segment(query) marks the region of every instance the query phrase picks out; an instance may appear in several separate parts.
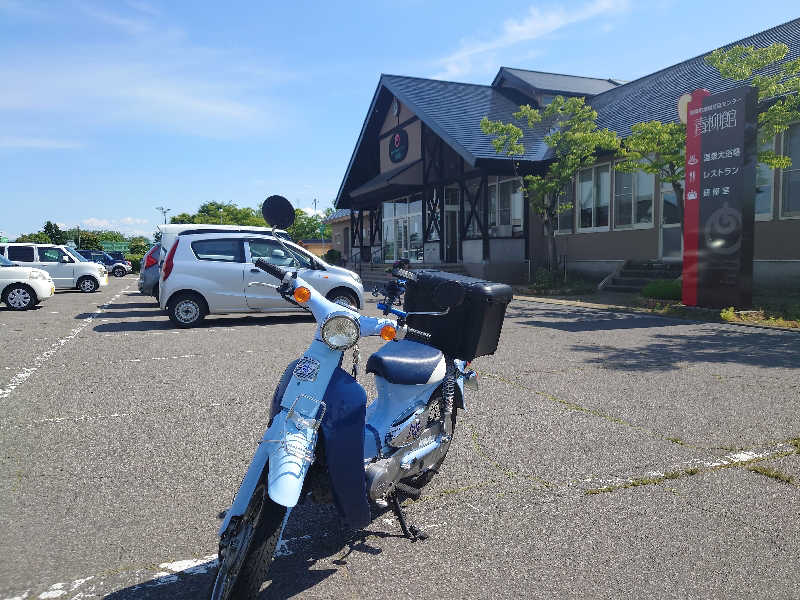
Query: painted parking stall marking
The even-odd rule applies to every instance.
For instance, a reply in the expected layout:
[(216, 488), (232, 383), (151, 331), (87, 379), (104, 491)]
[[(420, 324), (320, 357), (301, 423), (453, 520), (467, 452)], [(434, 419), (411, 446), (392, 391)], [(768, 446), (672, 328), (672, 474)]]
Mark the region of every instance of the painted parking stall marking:
[(33, 366), (26, 368), (14, 375), (6, 385), (0, 389), (0, 401), (8, 398), (12, 392), (26, 381), (44, 364), (63, 347), (75, 338), (112, 304), (121, 296), (131, 289), (127, 287), (112, 297), (104, 304), (99, 307), (96, 311), (86, 318), (75, 328), (71, 330), (69, 334), (59, 339), (55, 342), (43, 353), (33, 359)]

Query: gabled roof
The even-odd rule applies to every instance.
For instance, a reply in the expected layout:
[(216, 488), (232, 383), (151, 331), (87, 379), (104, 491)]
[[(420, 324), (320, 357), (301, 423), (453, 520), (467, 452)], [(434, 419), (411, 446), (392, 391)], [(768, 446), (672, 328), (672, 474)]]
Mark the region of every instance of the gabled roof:
[(586, 96), (593, 96), (619, 86), (622, 82), (618, 80), (578, 76), (537, 71), (515, 68), (501, 67), (492, 83), (492, 87), (503, 87), (509, 83), (532, 95), (536, 93), (543, 93)]
[[(598, 112), (598, 125), (612, 130), (622, 137), (629, 136), (633, 124), (646, 121), (659, 120), (666, 123), (678, 121), (677, 100), (683, 93), (690, 93), (699, 88), (704, 88), (716, 94), (742, 85), (741, 81), (723, 79), (717, 70), (707, 64), (704, 58), (710, 51), (597, 95), (587, 102)], [(737, 45), (764, 47), (777, 42), (788, 45), (789, 51), (783, 62), (800, 58), (800, 18), (785, 23), (724, 46), (726, 48)], [(775, 65), (768, 74), (777, 73), (781, 65)]]
[[(472, 167), (481, 159), (503, 159), (495, 151), (490, 137), (483, 134), (480, 128), (480, 120), (485, 116), (492, 120), (512, 121), (514, 112), (519, 110), (520, 105), (529, 103), (530, 99), (517, 90), (510, 88), (494, 88), (489, 86), (383, 74), (379, 82), (334, 205), (339, 207), (344, 196), (378, 174), (377, 147), (372, 158), (364, 141), (371, 135), (376, 137), (393, 96), (395, 97), (441, 138)], [(520, 123), (523, 130), (526, 151), (519, 161), (538, 161), (544, 159), (548, 149), (542, 139), (549, 128), (541, 123), (532, 129)]]
[[(491, 143), (491, 138), (482, 133), (479, 124), (482, 117), (507, 122), (514, 120), (513, 113), (519, 111), (520, 105), (529, 103), (530, 99), (516, 90), (488, 86), (402, 76), (384, 75), (381, 79), (381, 83), (472, 166), (479, 159), (500, 159)], [(518, 159), (535, 161), (543, 159), (546, 145), (532, 143), (526, 146), (526, 153)], [(523, 124), (524, 139), (531, 140), (541, 136), (548, 128), (540, 126), (532, 130)]]

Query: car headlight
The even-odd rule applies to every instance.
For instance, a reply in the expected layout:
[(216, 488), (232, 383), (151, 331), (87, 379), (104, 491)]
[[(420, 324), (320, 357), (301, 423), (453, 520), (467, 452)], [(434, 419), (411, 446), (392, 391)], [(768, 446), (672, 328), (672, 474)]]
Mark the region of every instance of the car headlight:
[(357, 273), (353, 272), (350, 273), (350, 274), (353, 279), (359, 284), (363, 283), (360, 277)]
[(343, 351), (353, 347), (357, 342), (359, 338), (360, 332), (358, 321), (354, 318), (348, 315), (340, 314), (335, 314), (326, 320), (322, 326), (321, 333), (322, 339), (331, 349)]
[(29, 279), (32, 279), (45, 280), (49, 279), (49, 274), (45, 273), (46, 272), (36, 270), (32, 270), (29, 275)]

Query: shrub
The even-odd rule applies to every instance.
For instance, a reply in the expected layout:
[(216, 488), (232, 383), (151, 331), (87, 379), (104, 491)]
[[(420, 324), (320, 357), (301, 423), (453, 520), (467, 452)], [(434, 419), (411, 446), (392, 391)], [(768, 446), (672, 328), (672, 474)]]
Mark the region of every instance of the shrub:
[(338, 265), (342, 259), (342, 255), (338, 250), (334, 249), (329, 249), (323, 257), (326, 262), (333, 265)]
[(680, 280), (665, 279), (649, 282), (643, 289), (641, 293), (643, 297), (650, 298), (668, 300), (680, 300), (682, 295), (682, 285)]
[(140, 262), (144, 254), (126, 254), (125, 259), (130, 261), (134, 273), (138, 273), (140, 269)]
[(555, 280), (552, 274), (548, 269), (540, 268), (535, 271), (533, 285), (538, 288), (552, 288), (555, 284)]
[(736, 320), (736, 316), (734, 307), (729, 307), (721, 310), (720, 315), (721, 318), (726, 321), (732, 321)]

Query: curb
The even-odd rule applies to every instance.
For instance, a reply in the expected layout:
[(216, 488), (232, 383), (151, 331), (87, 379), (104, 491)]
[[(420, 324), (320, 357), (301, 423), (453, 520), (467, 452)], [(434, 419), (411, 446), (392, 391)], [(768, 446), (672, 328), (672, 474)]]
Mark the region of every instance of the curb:
[[(598, 309), (637, 314), (642, 314), (660, 318), (673, 319), (730, 325), (749, 328), (766, 329), (776, 331), (800, 334), (800, 328), (792, 328), (763, 324), (732, 322), (722, 320), (720, 321), (712, 321), (700, 318), (695, 319), (674, 315), (661, 315), (642, 308), (619, 305), (606, 304), (586, 302), (577, 300), (567, 300), (543, 297), (518, 295), (513, 295), (511, 300), (518, 300), (557, 305), (572, 306), (584, 308)], [(686, 308), (691, 310), (691, 306)]]

